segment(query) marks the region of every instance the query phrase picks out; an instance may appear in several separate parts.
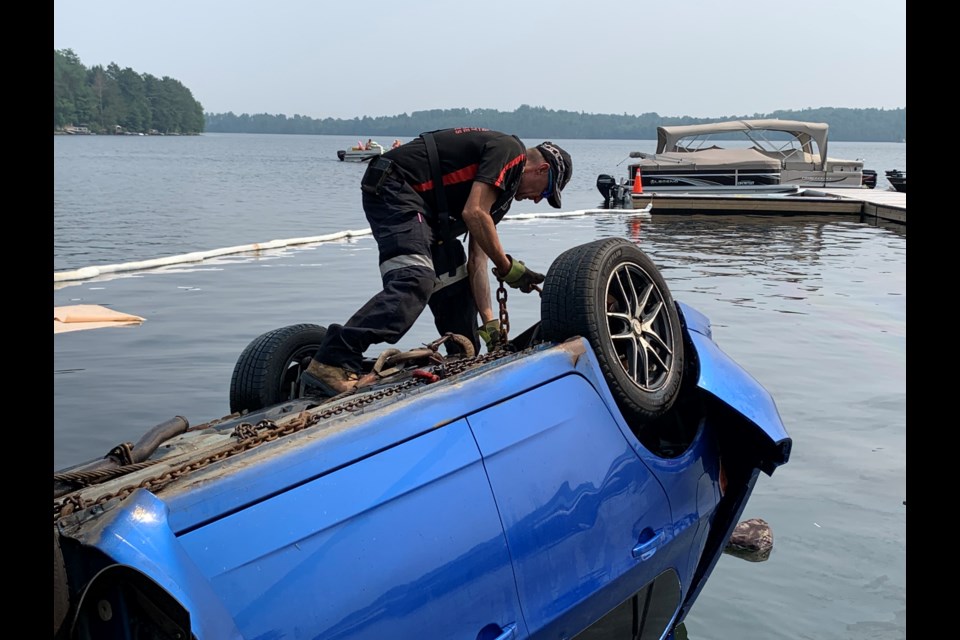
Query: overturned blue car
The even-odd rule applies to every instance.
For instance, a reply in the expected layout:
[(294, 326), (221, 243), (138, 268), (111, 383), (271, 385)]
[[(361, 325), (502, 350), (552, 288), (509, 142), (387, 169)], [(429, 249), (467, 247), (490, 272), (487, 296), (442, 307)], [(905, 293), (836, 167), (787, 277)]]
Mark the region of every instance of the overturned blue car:
[(230, 388), (231, 415), (193, 426), (179, 415), (100, 458), (54, 474), (54, 637), (61, 639), (444, 639), (579, 638), (670, 639), (691, 609), (731, 537), (761, 473), (770, 474), (789, 459), (791, 442), (769, 393), (717, 346), (707, 317), (674, 299), (651, 258), (625, 238), (606, 238), (569, 249), (553, 262), (542, 285), (540, 321), (486, 353), (439, 354), (450, 334), (412, 351), (387, 350), (367, 363), (379, 383), (330, 398), (301, 397), (298, 374), (326, 331), (317, 324), (294, 324), (256, 337), (238, 357)]

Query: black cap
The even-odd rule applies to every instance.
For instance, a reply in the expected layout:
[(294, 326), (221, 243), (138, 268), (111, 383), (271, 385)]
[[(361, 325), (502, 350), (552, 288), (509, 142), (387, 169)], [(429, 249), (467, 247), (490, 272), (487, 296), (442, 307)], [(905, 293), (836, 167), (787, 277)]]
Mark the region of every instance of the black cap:
[(550, 166), (555, 180), (553, 190), (548, 199), (549, 204), (555, 208), (561, 208), (561, 191), (569, 181), (572, 176), (573, 167), (570, 155), (564, 150), (550, 141), (545, 141), (536, 147)]

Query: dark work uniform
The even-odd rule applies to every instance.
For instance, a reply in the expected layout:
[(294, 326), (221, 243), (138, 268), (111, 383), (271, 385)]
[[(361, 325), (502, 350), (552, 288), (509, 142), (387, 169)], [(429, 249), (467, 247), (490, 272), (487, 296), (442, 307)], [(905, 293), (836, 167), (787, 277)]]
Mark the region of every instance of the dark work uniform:
[[(363, 208), (378, 247), (383, 288), (343, 325), (332, 324), (314, 358), (322, 363), (360, 371), (364, 353), (370, 345), (383, 342), (395, 344), (404, 336), (429, 303), (439, 335), (451, 332), (467, 336), (479, 353), (478, 314), (468, 280), (463, 242), (456, 237), (467, 231), (461, 215), (474, 181), (489, 183), (499, 191), (491, 213), (494, 223), (499, 223), (512, 204), (526, 162), (525, 145), (515, 136), (479, 128), (444, 129), (433, 132), (437, 146), (449, 218), (449, 233), (444, 239), (438, 217), (436, 190), (424, 140), (419, 137), (371, 161), (361, 182)], [(447, 342), (448, 353), (457, 346)]]

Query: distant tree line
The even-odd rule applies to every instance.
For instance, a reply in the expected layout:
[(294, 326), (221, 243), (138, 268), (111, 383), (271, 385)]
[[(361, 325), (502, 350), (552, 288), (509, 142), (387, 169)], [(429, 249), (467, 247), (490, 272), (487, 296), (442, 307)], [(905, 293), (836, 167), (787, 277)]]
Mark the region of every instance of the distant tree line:
[(157, 78), (149, 74), (140, 74), (129, 68), (122, 69), (116, 64), (86, 68), (71, 49), (54, 50), (54, 132), (60, 132), (82, 127), (93, 133), (104, 134), (156, 133), (170, 135), (189, 135), (203, 132), (205, 123), (202, 105), (194, 99), (191, 91), (178, 81), (169, 77)]
[(70, 127), (83, 127), (100, 134), (127, 133), (198, 134), (202, 132), (349, 135), (364, 137), (413, 137), (424, 131), (457, 126), (479, 126), (513, 133), (525, 139), (656, 139), (657, 126), (696, 124), (735, 119), (774, 118), (828, 123), (831, 140), (897, 142), (906, 140), (906, 108), (891, 109), (811, 108), (709, 118), (665, 117), (652, 112), (639, 115), (594, 114), (549, 109), (524, 105), (511, 112), (488, 109), (435, 109), (391, 116), (316, 119), (301, 115), (265, 114), (204, 113), (201, 105), (184, 85), (169, 77), (158, 78), (110, 63), (107, 67), (97, 66), (87, 69), (71, 49), (54, 50), (54, 132), (61, 132)]
[(830, 127), (830, 139), (840, 141), (863, 141), (900, 142), (906, 140), (906, 108), (891, 109), (811, 108), (800, 110), (783, 110), (762, 114), (724, 116), (715, 118), (664, 117), (652, 112), (639, 115), (590, 114), (523, 105), (510, 113), (487, 109), (436, 109), (393, 116), (315, 119), (300, 115), (293, 116), (261, 114), (206, 113), (207, 132), (241, 133), (352, 135), (363, 137), (413, 137), (424, 131), (457, 126), (478, 126), (513, 133), (525, 139), (656, 139), (657, 126), (698, 124), (737, 119), (775, 118), (827, 123)]

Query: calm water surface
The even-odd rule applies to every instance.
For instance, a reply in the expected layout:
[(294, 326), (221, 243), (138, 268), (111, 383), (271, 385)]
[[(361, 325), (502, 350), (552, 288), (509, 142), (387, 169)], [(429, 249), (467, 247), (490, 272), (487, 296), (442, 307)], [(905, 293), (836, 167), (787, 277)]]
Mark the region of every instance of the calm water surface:
[[(541, 271), (564, 249), (602, 236), (632, 237), (659, 265), (676, 298), (693, 305), (712, 319), (716, 341), (771, 392), (794, 443), (791, 461), (770, 477), (762, 474), (743, 518), (762, 517), (772, 524), (776, 543), (769, 560), (755, 564), (724, 555), (686, 623), (690, 640), (768, 639), (855, 640), (906, 638), (906, 227), (865, 225), (850, 217), (638, 216), (627, 211), (562, 218), (506, 220), (499, 226), (505, 248)], [(95, 458), (176, 414), (195, 424), (227, 414), (230, 373), (242, 349), (260, 333), (295, 322), (341, 323), (379, 287), (375, 243), (368, 235), (356, 239), (292, 247), (55, 286), (54, 305), (99, 304), (148, 318), (142, 326), (54, 335), (54, 470)], [(127, 262), (276, 239), (304, 237), (367, 227), (359, 202), (358, 182), (364, 165), (339, 162), (334, 152), (354, 142), (354, 137), (209, 134), (190, 138), (118, 137), (54, 137), (54, 270)], [(653, 141), (559, 141), (574, 157), (575, 176), (563, 195), (565, 210), (594, 209), (601, 201), (594, 183), (599, 172), (622, 177), (630, 150), (653, 150)], [(885, 169), (906, 167), (905, 143), (831, 143), (830, 156), (862, 159), (882, 177)], [(514, 333), (539, 318), (539, 298), (510, 291), (508, 304)], [(412, 348), (437, 337), (427, 313), (398, 346)], [(513, 213), (552, 213), (547, 204), (515, 203)]]

